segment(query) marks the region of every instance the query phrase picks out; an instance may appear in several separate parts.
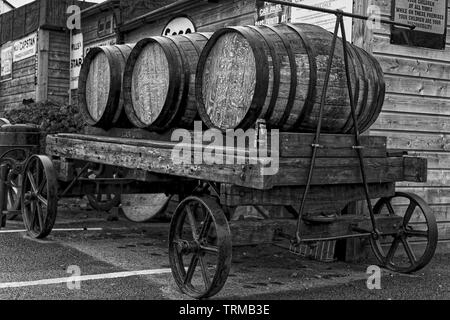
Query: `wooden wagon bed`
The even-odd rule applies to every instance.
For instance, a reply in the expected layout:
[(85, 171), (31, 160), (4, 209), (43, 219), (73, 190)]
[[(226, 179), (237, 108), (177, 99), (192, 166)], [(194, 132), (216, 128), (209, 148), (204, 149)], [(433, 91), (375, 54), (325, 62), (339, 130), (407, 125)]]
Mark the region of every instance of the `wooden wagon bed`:
[[(47, 154), (51, 156), (140, 170), (155, 173), (220, 183), (258, 190), (268, 190), (285, 187), (300, 187), (305, 185), (310, 164), (311, 150), (314, 137), (312, 134), (280, 134), (279, 169), (275, 175), (264, 175), (263, 170), (266, 166), (262, 160), (255, 163), (237, 164), (237, 155), (233, 164), (176, 164), (172, 159), (172, 150), (177, 143), (152, 139), (139, 139), (93, 135), (60, 134), (47, 137)], [(386, 148), (386, 137), (363, 137), (362, 142), (365, 148), (365, 159), (369, 184), (382, 184), (402, 181), (417, 182), (427, 182), (427, 159), (406, 156), (401, 152), (389, 152)], [(349, 135), (323, 135), (320, 149), (311, 186), (361, 184), (360, 169), (356, 151), (353, 149), (354, 137)], [(196, 147), (192, 150), (203, 150)]]

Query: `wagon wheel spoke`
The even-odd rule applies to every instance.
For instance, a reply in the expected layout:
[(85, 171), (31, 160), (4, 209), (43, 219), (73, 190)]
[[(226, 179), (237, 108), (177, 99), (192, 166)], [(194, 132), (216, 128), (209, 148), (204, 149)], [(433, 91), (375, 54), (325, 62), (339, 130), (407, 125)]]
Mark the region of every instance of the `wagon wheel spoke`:
[(406, 227), (410, 221), (414, 212), (418, 205), (412, 202), (411, 202), (408, 207), (404, 216), (403, 222), (403, 226)]
[(386, 206), (388, 210), (390, 215), (393, 216), (395, 215), (395, 210), (393, 208), (391, 201), (389, 200), (386, 204)]
[(219, 252), (219, 251), (218, 247), (209, 245), (200, 245), (200, 249), (204, 252), (215, 254), (218, 254)]
[(32, 188), (33, 193), (34, 192), (38, 192), (38, 188), (35, 181), (34, 177), (30, 171), (28, 172), (27, 173), (28, 181), (29, 181)]
[(417, 262), (417, 259), (409, 243), (408, 242), (406, 237), (402, 237), (401, 240), (408, 257), (411, 263), (414, 264)]
[(36, 203), (37, 210), (36, 214), (38, 217), (39, 226), (39, 230), (43, 230), (44, 226), (44, 214), (41, 205), (38, 203)]
[(199, 235), (197, 229), (197, 224), (195, 219), (194, 214), (190, 206), (186, 206), (186, 210), (188, 218), (189, 223), (191, 228), (192, 235), (194, 240), (199, 240)]
[(386, 263), (392, 263), (394, 257), (399, 245), (401, 241), (402, 240), (398, 237), (395, 237), (394, 241), (393, 241), (386, 257)]
[(202, 274), (203, 280), (205, 284), (205, 287), (208, 288), (211, 286), (211, 281), (209, 277), (207, 269), (207, 265), (205, 264), (204, 257), (200, 255), (199, 258), (200, 265)]
[(38, 195), (37, 197), (40, 203), (41, 202), (43, 205), (48, 206), (48, 202), (47, 199), (45, 199), (42, 195)]
[(198, 264), (199, 259), (198, 254), (194, 254), (192, 258), (185, 277), (184, 282), (185, 285), (191, 284), (192, 279)]
[(30, 218), (31, 219), (30, 222), (30, 227), (33, 228), (34, 228), (35, 224), (36, 217), (36, 213), (34, 209), (35, 203), (31, 201), (29, 201), (30, 211), (31, 211)]
[(38, 188), (37, 192), (38, 194), (42, 194), (46, 185), (47, 182), (46, 179), (43, 179)]
[(202, 239), (203, 239), (207, 236), (209, 231), (211, 227), (212, 221), (212, 219), (208, 214), (202, 224), (202, 228), (200, 232), (199, 238)]

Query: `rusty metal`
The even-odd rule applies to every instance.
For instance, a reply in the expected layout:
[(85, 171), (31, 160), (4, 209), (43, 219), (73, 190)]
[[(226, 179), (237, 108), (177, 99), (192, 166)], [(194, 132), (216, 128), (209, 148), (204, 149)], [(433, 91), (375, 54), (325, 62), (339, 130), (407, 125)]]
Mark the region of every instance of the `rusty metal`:
[(47, 237), (50, 233), (54, 225), (57, 213), (58, 194), (58, 183), (52, 162), (47, 156), (35, 156), (29, 158), (26, 163), (24, 170), (22, 179), (21, 198), (22, 215), (24, 223), (29, 235), (34, 238), (41, 239)]
[[(216, 295), (223, 287), (228, 277), (231, 266), (232, 252), (231, 235), (227, 219), (217, 200), (209, 196), (196, 197), (192, 196), (182, 201), (176, 210), (171, 222), (169, 240), (169, 255), (172, 272), (175, 281), (182, 292), (196, 299), (204, 299)], [(214, 255), (216, 263), (213, 276), (210, 274), (204, 260), (205, 255)], [(200, 276), (203, 283), (199, 285), (193, 281), (200, 263)], [(187, 264), (185, 260), (190, 254), (192, 256)]]
[(339, 29), (340, 23), (339, 18), (336, 21), (334, 33), (329, 57), (326, 71), (325, 80), (322, 92), (320, 104), (318, 125), (317, 125), (314, 143), (312, 145), (312, 153), (311, 162), (306, 185), (301, 202), (298, 218), (297, 228), (296, 235), (296, 243), (293, 243), (293, 245), (297, 245), (302, 242), (301, 235), (301, 228), (303, 215), (306, 204), (307, 197), (311, 186), (312, 176), (313, 176), (315, 164), (317, 156), (318, 149), (321, 148), (320, 141), (322, 126), (323, 115), (323, 111), (327, 96), (329, 83), (337, 40), (338, 36), (337, 36)]
[[(393, 238), (390, 244), (387, 253), (383, 248), (383, 243), (387, 241), (387, 236), (382, 234), (379, 238), (370, 237), (373, 251), (381, 266), (396, 272), (406, 273), (410, 273), (418, 271), (427, 265), (431, 260), (435, 252), (438, 240), (438, 231), (436, 219), (431, 209), (423, 199), (414, 194), (397, 192), (395, 196), (388, 198), (381, 198), (374, 208), (374, 213), (379, 216), (385, 209), (391, 215), (397, 215), (394, 209), (393, 200), (398, 198), (407, 199), (409, 202), (403, 218), (402, 226), (397, 233), (389, 236)], [(425, 242), (425, 248), (420, 257), (415, 256), (411, 247), (411, 242), (408, 241), (409, 238), (418, 238), (422, 243)], [(426, 222), (427, 230), (417, 229), (417, 225), (410, 221), (414, 212), (419, 213), (421, 218)], [(403, 246), (404, 250), (407, 255), (406, 261), (404, 257), (395, 255), (398, 251), (400, 244)]]

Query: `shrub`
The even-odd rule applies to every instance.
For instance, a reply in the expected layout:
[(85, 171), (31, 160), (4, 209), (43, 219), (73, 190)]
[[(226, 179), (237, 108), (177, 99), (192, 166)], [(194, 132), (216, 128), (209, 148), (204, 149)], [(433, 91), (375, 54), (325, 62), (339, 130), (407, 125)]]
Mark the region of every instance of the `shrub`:
[(45, 103), (36, 103), (24, 106), (18, 109), (11, 110), (0, 112), (0, 117), (8, 119), (13, 124), (33, 124), (38, 126), (41, 131), (41, 152), (45, 152), (45, 139), (48, 134), (65, 133), (83, 133), (85, 125), (82, 115), (78, 111), (78, 107), (71, 105), (62, 105), (51, 102), (47, 102)]

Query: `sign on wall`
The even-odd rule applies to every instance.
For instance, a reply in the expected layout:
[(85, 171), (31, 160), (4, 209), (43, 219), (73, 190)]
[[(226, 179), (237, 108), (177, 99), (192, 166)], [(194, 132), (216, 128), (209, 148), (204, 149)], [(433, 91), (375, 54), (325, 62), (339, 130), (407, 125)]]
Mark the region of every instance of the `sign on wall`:
[(278, 4), (275, 4), (267, 2), (257, 1), (256, 4), (256, 25), (272, 25), (285, 22), (288, 22), (290, 10), (290, 7)]
[(10, 44), (6, 45), (4, 45), (0, 50), (0, 81), (9, 80), (12, 78), (13, 56), (13, 46)]
[(163, 36), (176, 35), (187, 34), (196, 32), (196, 30), (195, 26), (191, 20), (189, 18), (185, 17), (177, 17), (169, 21), (169, 22), (163, 30), (162, 35)]
[(85, 46), (84, 49), (84, 57), (86, 56), (91, 48), (103, 46), (108, 46), (115, 45), (117, 44), (117, 40), (115, 37), (109, 39), (97, 42), (91, 43)]
[(70, 89), (78, 89), (78, 80), (84, 56), (83, 43), (83, 37), (82, 33), (72, 35), (71, 49), (70, 56), (71, 61), (70, 64)]
[(15, 62), (23, 60), (36, 55), (37, 51), (37, 33), (34, 33), (22, 39), (18, 40), (14, 42), (14, 47), (13, 62)]
[[(295, 23), (306, 23), (320, 26), (329, 31), (334, 32), (336, 21), (336, 15), (324, 13), (317, 11), (303, 9), (260, 1), (256, 1), (256, 25), (271, 25), (288, 22)], [(349, 13), (353, 12), (353, 0), (292, 0), (291, 2), (315, 7), (333, 10), (339, 9)], [(352, 18), (344, 18), (347, 39), (352, 40)]]
[[(318, 25), (331, 32), (334, 32), (336, 21), (336, 17), (334, 14), (330, 14), (309, 10), (291, 7), (291, 23), (304, 23)], [(325, 9), (336, 10), (340, 10), (351, 13), (353, 12), (353, 0), (292, 0), (296, 3)], [(344, 18), (344, 25), (346, 33), (346, 37), (349, 42), (352, 38), (352, 18)], [(340, 32), (338, 36), (342, 36)]]
[(391, 43), (395, 44), (425, 47), (436, 49), (444, 49), (446, 41), (447, 15), (448, 0), (394, 0), (392, 6), (392, 13), (393, 19), (397, 22), (414, 25), (417, 27), (413, 30), (396, 26), (392, 26), (391, 31)]

